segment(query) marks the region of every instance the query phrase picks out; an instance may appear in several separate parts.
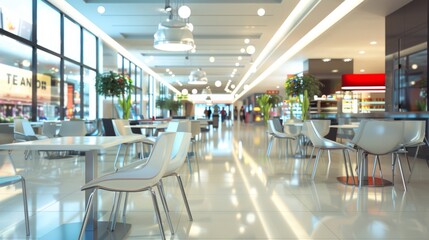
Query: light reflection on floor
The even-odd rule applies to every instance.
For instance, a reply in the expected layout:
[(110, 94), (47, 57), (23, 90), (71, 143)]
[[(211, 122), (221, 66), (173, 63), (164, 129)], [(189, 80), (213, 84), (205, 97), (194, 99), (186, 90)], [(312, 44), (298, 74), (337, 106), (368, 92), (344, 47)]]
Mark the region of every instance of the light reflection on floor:
[[(404, 194), (400, 178), (396, 177), (394, 187), (373, 188), (345, 186), (337, 182), (336, 177), (345, 174), (342, 157), (339, 153), (334, 152), (329, 170), (327, 158), (321, 159), (314, 182), (305, 171), (307, 160), (279, 154), (278, 145), (274, 144), (270, 159), (265, 155), (267, 142), (264, 126), (260, 125), (234, 123), (233, 127), (224, 125), (217, 129), (212, 129), (199, 144), (199, 162), (200, 170), (191, 175), (186, 164), (181, 170), (194, 221), (189, 221), (175, 179), (164, 179), (167, 198), (176, 234), (171, 236), (167, 223), (164, 225), (168, 239), (427, 239), (429, 222), (429, 171), (424, 160), (419, 159), (408, 191)], [(83, 157), (60, 159), (32, 159), (24, 161), (22, 152), (13, 152), (13, 161), (9, 160), (7, 152), (0, 152), (0, 173), (4, 175), (12, 174), (16, 171), (27, 179), (32, 239), (37, 239), (42, 237), (62, 224), (82, 221), (84, 208), (83, 195), (79, 190), (83, 182)], [(0, 239), (26, 239), (20, 185), (0, 188)], [(149, 194), (136, 193), (130, 196), (126, 221), (133, 225), (127, 239), (159, 239), (160, 237)], [(111, 193), (102, 192), (99, 196), (99, 220), (108, 220), (112, 199)], [(99, 170), (100, 174), (113, 171), (113, 159), (117, 150), (112, 148), (104, 155), (100, 157)], [(384, 177), (391, 180), (390, 157), (384, 157), (382, 161)], [(194, 170), (196, 171), (195, 161), (191, 160)]]

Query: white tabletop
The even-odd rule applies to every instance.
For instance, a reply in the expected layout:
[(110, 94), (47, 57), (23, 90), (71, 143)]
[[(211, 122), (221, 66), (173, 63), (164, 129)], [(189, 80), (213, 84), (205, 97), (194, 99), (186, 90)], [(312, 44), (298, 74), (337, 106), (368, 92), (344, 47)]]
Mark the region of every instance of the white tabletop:
[(154, 129), (166, 129), (168, 127), (168, 123), (156, 123), (154, 124), (145, 124), (129, 125), (128, 125), (123, 126), (129, 128), (133, 128)]
[(355, 129), (359, 127), (359, 125), (353, 124), (342, 124), (340, 125), (330, 125), (331, 128), (335, 128), (350, 129)]
[(131, 135), (129, 136), (122, 136), (118, 137), (112, 136), (92, 136), (70, 137), (61, 137), (39, 140), (22, 142), (6, 144), (0, 145), (0, 149), (9, 150), (35, 150), (58, 151), (83, 151), (100, 150), (119, 145), (123, 143), (132, 142), (144, 138), (144, 136), (136, 135)]

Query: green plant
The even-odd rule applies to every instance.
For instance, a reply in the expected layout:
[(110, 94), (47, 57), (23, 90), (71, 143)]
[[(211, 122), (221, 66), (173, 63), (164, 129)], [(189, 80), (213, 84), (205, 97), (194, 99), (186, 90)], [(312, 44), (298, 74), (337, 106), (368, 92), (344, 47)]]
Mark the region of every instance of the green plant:
[(290, 78), (285, 81), (285, 92), (288, 97), (296, 97), (301, 105), (302, 115), (302, 119), (308, 119), (309, 117), (308, 111), (309, 107), (309, 96), (320, 95), (320, 88), (324, 85), (313, 76), (307, 74), (302, 76), (298, 76), (296, 75)]
[(133, 83), (129, 76), (119, 74), (111, 71), (100, 74), (98, 74), (96, 78), (96, 83), (95, 85), (97, 93), (106, 97), (118, 97), (118, 101), (123, 111), (122, 119), (128, 119), (130, 115), (131, 111), (131, 105), (132, 107), (131, 100), (132, 91), (134, 88)]
[(161, 97), (156, 100), (156, 106), (160, 108), (161, 109), (169, 110), (171, 114), (178, 111), (179, 109), (182, 105), (181, 101), (176, 100), (175, 101), (173, 97), (169, 98), (168, 98)]
[(270, 116), (269, 115), (270, 110), (273, 105), (270, 103), (271, 95), (265, 94), (262, 95), (256, 98), (256, 100), (258, 104), (261, 109), (261, 113), (263, 114), (264, 123), (265, 122), (266, 124)]

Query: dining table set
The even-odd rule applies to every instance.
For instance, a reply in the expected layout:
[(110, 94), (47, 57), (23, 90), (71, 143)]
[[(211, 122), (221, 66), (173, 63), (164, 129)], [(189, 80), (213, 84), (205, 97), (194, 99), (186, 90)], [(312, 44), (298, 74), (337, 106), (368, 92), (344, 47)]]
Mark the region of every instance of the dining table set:
[[(290, 134), (290, 137), (296, 140), (296, 147), (293, 157), (307, 159), (306, 173), (315, 155), (311, 177), (315, 179), (318, 163), (324, 151), (328, 152), (329, 164), (331, 161), (331, 156), (330, 151), (337, 150), (342, 150), (344, 159), (345, 171), (346, 175), (337, 177), (338, 182), (348, 185), (361, 186), (375, 186), (373, 187), (392, 186), (394, 183), (395, 172), (398, 167), (403, 186), (403, 190), (407, 191), (407, 182), (410, 182), (414, 166), (419, 150), (421, 146), (428, 146), (425, 136), (426, 130), (426, 121), (422, 120), (366, 119), (355, 122), (350, 122), (343, 124), (331, 124), (331, 120), (287, 120), (282, 124), (284, 134)], [(331, 129), (339, 129), (353, 131), (353, 135), (344, 142), (338, 142), (336, 137), (329, 139), (326, 136)], [(392, 180), (388, 180), (383, 176), (382, 167), (385, 163), (392, 167)], [(410, 162), (408, 155), (409, 149), (415, 148), (414, 156)], [(350, 154), (356, 155), (356, 163), (354, 167), (350, 159)], [(405, 177), (404, 170), (405, 166), (408, 166), (409, 174), (408, 178)], [(387, 161), (380, 156), (391, 156), (391, 161)], [(404, 167), (401, 161), (406, 159), (407, 163)], [(311, 153), (307, 150), (311, 146)], [(316, 150), (318, 154), (314, 154)], [(379, 172), (378, 177), (376, 172)]]

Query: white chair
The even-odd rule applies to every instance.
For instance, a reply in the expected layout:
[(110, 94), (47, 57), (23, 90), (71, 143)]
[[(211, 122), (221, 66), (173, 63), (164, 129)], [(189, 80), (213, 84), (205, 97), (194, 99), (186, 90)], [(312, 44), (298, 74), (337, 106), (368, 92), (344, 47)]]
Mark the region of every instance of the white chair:
[[(123, 136), (136, 135), (132, 131), (130, 127), (125, 127), (129, 125), (129, 120), (123, 119), (113, 119), (112, 122), (114, 131), (116, 136)], [(123, 165), (127, 155), (128, 155), (128, 150), (130, 145), (140, 145), (140, 151), (138, 154), (141, 159), (143, 158), (143, 141), (139, 140), (140, 141), (137, 141), (126, 143), (119, 145), (115, 159), (114, 164), (115, 169), (119, 168), (118, 167), (118, 161), (121, 150), (124, 145), (125, 145), (125, 152), (123, 156), (124, 156), (122, 164)]]
[(56, 122), (43, 122), (42, 131), (42, 135), (47, 137), (50, 138), (56, 137), (58, 133), (59, 127), (58, 127)]
[[(189, 205), (183, 185), (181, 177), (179, 174), (179, 169), (183, 164), (186, 158), (188, 158), (188, 151), (191, 141), (191, 132), (177, 132), (176, 135), (171, 157), (166, 171), (162, 177), (165, 178), (171, 176), (176, 176), (182, 196), (188, 215), (190, 221), (193, 220)], [(165, 203), (166, 207), (168, 205)], [(162, 185), (162, 180), (161, 183)]]
[[(406, 157), (410, 173), (408, 180), (408, 182), (410, 182), (413, 171), (418, 153), (421, 146), (427, 145), (427, 142), (425, 137), (426, 127), (426, 122), (422, 120), (404, 120), (406, 121), (401, 121), (404, 123), (403, 146), (406, 151), (405, 152)], [(409, 148), (416, 148), (414, 156), (412, 162), (412, 168), (410, 165), (407, 154)]]
[(15, 175), (13, 176), (1, 176), (0, 179), (0, 187), (2, 187), (14, 184), (21, 182), (22, 186), (23, 203), (24, 207), (24, 212), (26, 231), (26, 235), (29, 236), (30, 234), (29, 222), (28, 209), (27, 198), (26, 189), (25, 178), (19, 175)]
[[(324, 137), (329, 133), (330, 129), (330, 125), (331, 121), (330, 120), (318, 119), (314, 119), (316, 120), (311, 120), (317, 131), (321, 137)], [(306, 156), (307, 150), (308, 145), (312, 145), (311, 155), (310, 153), (309, 162), (312, 158), (314, 153), (315, 148), (311, 141), (307, 138), (304, 142), (304, 154), (302, 155)], [(304, 124), (301, 133), (302, 135), (307, 136), (307, 125)], [(331, 161), (330, 151), (328, 151), (328, 157), (329, 163), (330, 165)], [(310, 120), (305, 120), (308, 121)]]
[(356, 143), (356, 147), (359, 148), (362, 153), (359, 162), (359, 186), (362, 186), (364, 174), (364, 163), (367, 159), (368, 154), (375, 156), (374, 161), (374, 165), (372, 175), (373, 179), (375, 179), (375, 172), (376, 166), (378, 163), (381, 180), (383, 178), (379, 156), (389, 154), (393, 154), (392, 169), (393, 177), (394, 175), (394, 166), (397, 160), (399, 166), (402, 179), (405, 191), (406, 191), (406, 185), (403, 173), (401, 161), (399, 157), (398, 151), (401, 147), (401, 143), (403, 142), (403, 128), (404, 124), (400, 121), (389, 121), (371, 120), (366, 122), (363, 128), (359, 131), (360, 137)]
[[(269, 157), (271, 152), (273, 143), (275, 139), (282, 139), (286, 141), (286, 145), (285, 149), (286, 153), (286, 159), (288, 156), (288, 149), (290, 145), (290, 140), (294, 140), (296, 138), (285, 133), (277, 131), (274, 125), (273, 119), (272, 121), (271, 119), (267, 121), (268, 126), (269, 140), (268, 146), (267, 149), (267, 156)], [(282, 148), (278, 149), (281, 150), (281, 149)]]
[(69, 136), (85, 136), (87, 132), (85, 124), (86, 123), (82, 120), (72, 120), (68, 121), (62, 121), (61, 124), (58, 134), (58, 136), (62, 137)]
[[(42, 135), (36, 134), (33, 128), (30, 123), (27, 119), (14, 119), (14, 141), (16, 142), (20, 142), (37, 140), (48, 139), (48, 137)], [(24, 158), (27, 160), (31, 155), (32, 151), (25, 150), (24, 154)]]
[[(319, 133), (313, 121), (312, 120), (304, 122), (307, 131), (306, 134), (309, 139), (313, 144), (314, 148), (318, 148), (318, 150), (314, 164), (312, 173), (311, 178), (314, 179), (319, 161), (322, 154), (324, 150), (330, 151), (333, 150), (342, 150), (343, 154), (347, 180), (349, 179), (349, 171), (347, 166), (349, 165), (351, 174), (351, 178), (352, 178), (354, 182), (354, 176), (352, 167), (348, 150), (349, 148), (345, 145), (336, 142), (325, 138)], [(311, 157), (308, 161), (308, 165), (311, 160)], [(329, 159), (331, 154), (328, 154)]]
[[(165, 239), (165, 236), (162, 222), (154, 187), (160, 188), (160, 180), (166, 171), (171, 155), (176, 133), (164, 133), (159, 135), (158, 139), (154, 145), (148, 160), (146, 164), (140, 161), (129, 164), (119, 169), (115, 172), (100, 177), (89, 182), (82, 186), (81, 191), (85, 190), (94, 189), (90, 196), (79, 235), (79, 239), (83, 238), (90, 211), (92, 207), (94, 193), (99, 189), (116, 192), (135, 192), (150, 191), (162, 239)], [(172, 233), (174, 232), (172, 228), (171, 221), (169, 222)], [(169, 219), (169, 215), (166, 211), (167, 218)], [(161, 195), (163, 193), (159, 191)]]

